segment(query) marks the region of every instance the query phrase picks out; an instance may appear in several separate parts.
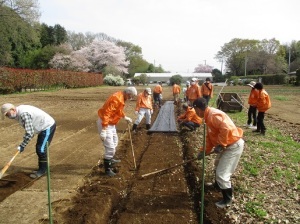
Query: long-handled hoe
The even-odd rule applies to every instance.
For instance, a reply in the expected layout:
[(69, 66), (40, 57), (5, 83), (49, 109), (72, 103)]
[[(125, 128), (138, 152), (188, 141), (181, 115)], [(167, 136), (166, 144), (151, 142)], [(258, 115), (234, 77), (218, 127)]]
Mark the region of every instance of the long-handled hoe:
[(17, 182), (15, 180), (11, 180), (3, 179), (2, 178), (7, 169), (8, 169), (15, 158), (20, 152), (19, 150), (18, 150), (8, 163), (3, 167), (0, 173), (0, 180), (5, 181)]
[(132, 152), (134, 164), (134, 169), (135, 171), (137, 167), (136, 166), (136, 162), (134, 152), (132, 140), (131, 132), (130, 128), (131, 129), (129, 122), (128, 124), (128, 128), (130, 139)]
[(179, 166), (184, 165), (193, 161), (197, 160), (197, 158), (193, 158), (193, 159), (188, 160), (179, 164), (175, 165), (174, 166), (163, 169), (156, 171), (145, 174), (141, 176), (142, 178), (145, 177), (156, 174), (166, 171), (170, 170)]

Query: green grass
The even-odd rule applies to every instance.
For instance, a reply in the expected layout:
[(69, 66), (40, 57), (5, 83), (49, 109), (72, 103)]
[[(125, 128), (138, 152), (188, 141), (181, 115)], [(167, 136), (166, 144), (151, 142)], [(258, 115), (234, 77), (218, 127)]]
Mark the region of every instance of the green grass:
[[(232, 119), (236, 125), (244, 129), (244, 139), (246, 139), (246, 149), (241, 158), (239, 166), (242, 166), (241, 181), (239, 188), (239, 193), (245, 193), (245, 191), (251, 191), (245, 194), (252, 194), (256, 199), (244, 203), (245, 210), (252, 216), (264, 221), (268, 213), (264, 208), (264, 195), (256, 196), (254, 192), (261, 191), (255, 187), (260, 186), (260, 180), (263, 187), (267, 183), (272, 183), (283, 188), (287, 188), (300, 190), (300, 186), (299, 182), (300, 178), (300, 166), (299, 168), (300, 160), (300, 144), (296, 142), (288, 135), (283, 134), (279, 128), (267, 123), (268, 130), (266, 136), (256, 135), (249, 129), (245, 129), (244, 126), (247, 120), (247, 114), (244, 112), (237, 112), (233, 113), (227, 113)], [(279, 97), (281, 101), (288, 100), (288, 97)], [(252, 181), (255, 177), (255, 183)], [(246, 189), (244, 185), (244, 184), (246, 184)]]
[(249, 202), (247, 202), (245, 207), (247, 212), (250, 214), (251, 214), (259, 218), (262, 218), (266, 216), (267, 214), (267, 213), (263, 208), (263, 204), (259, 202), (253, 201)]
[(280, 95), (276, 95), (278, 96), (274, 96), (273, 98), (280, 101), (287, 101), (290, 99), (288, 97)]

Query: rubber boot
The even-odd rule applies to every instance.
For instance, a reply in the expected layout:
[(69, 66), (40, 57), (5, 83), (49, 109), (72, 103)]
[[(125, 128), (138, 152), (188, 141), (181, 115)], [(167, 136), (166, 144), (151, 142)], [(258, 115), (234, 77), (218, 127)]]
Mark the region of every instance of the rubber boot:
[(232, 201), (233, 192), (232, 188), (228, 188), (226, 189), (222, 189), (223, 200), (219, 201), (220, 202), (215, 203), (217, 207), (222, 208), (229, 207), (231, 205)]
[(133, 124), (132, 131), (135, 132), (137, 131), (137, 124)]
[(121, 160), (112, 158), (111, 160), (111, 164), (113, 168), (116, 164), (121, 162)]
[(30, 175), (31, 178), (35, 179), (40, 177), (46, 173), (47, 169), (47, 161), (45, 160), (39, 160), (39, 169), (36, 171), (35, 171), (31, 174)]
[(122, 160), (112, 158), (111, 161), (111, 163), (120, 163), (121, 161)]
[(146, 130), (149, 130), (150, 128), (150, 124), (146, 124)]
[(116, 175), (117, 174), (113, 172), (112, 169), (112, 161), (107, 159), (104, 159), (104, 165), (105, 173), (106, 175), (111, 177)]

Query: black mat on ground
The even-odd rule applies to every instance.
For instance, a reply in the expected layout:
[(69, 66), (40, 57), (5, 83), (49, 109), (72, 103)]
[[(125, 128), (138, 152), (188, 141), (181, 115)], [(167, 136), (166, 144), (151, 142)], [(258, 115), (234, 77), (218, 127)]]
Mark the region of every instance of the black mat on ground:
[(151, 129), (148, 130), (148, 132), (178, 132), (176, 124), (176, 121), (174, 111), (174, 106), (173, 101), (166, 101), (162, 107), (161, 107), (158, 115), (156, 119), (151, 128)]

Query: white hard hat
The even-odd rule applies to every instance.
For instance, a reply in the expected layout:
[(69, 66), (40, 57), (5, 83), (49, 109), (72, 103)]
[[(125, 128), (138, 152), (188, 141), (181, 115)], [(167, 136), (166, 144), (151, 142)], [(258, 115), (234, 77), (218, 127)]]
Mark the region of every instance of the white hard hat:
[(186, 81), (186, 84), (189, 85), (190, 85), (190, 81)]
[(192, 78), (191, 80), (194, 82), (198, 81), (197, 80), (197, 78)]

